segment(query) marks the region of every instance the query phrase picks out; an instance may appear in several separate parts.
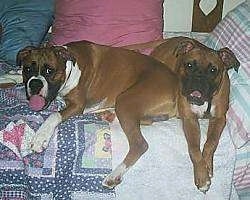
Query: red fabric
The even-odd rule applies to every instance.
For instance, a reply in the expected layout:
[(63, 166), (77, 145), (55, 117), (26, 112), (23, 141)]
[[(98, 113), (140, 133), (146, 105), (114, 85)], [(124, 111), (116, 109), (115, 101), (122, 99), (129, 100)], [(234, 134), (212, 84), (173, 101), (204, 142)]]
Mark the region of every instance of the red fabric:
[(56, 0), (56, 7), (55, 20), (52, 31), (52, 43), (54, 44), (61, 45), (72, 41), (87, 40), (101, 44), (116, 46), (120, 46), (151, 41), (153, 40), (162, 38), (163, 20), (162, 16), (163, 14), (163, 0), (145, 0), (141, 1), (133, 0)]

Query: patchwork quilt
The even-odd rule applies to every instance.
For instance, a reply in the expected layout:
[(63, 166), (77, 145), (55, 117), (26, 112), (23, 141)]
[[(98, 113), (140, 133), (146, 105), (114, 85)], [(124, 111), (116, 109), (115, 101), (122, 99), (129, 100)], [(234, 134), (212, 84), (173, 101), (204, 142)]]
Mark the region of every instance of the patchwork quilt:
[(31, 139), (39, 127), (52, 112), (59, 110), (64, 106), (62, 101), (56, 100), (51, 104), (49, 108), (41, 112), (35, 112), (29, 109), (26, 98), (24, 87), (18, 84), (15, 88), (7, 89), (0, 89), (0, 195), (1, 199), (29, 200), (38, 199), (87, 199), (115, 199), (115, 194), (114, 190), (109, 190), (102, 187), (101, 182), (106, 175), (111, 172), (111, 134), (108, 123), (102, 120), (98, 115), (90, 113), (74, 117), (59, 125), (54, 134), (47, 149), (41, 153), (35, 153), (30, 150), (29, 146)]

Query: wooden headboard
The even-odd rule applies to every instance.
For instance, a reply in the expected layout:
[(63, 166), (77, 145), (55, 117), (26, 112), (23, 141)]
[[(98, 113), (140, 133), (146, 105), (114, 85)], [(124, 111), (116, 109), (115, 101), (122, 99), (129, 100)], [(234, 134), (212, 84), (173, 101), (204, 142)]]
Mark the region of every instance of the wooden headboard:
[(165, 32), (187, 32), (191, 31), (196, 32), (211, 32), (215, 27), (229, 11), (239, 4), (245, 0), (180, 0), (176, 1), (172, 0), (165, 0), (163, 4), (164, 11), (163, 14), (164, 24), (164, 28), (163, 26)]
[(217, 24), (218, 24), (222, 17), (223, 6), (224, 0), (217, 0), (217, 3), (214, 9), (207, 15), (203, 12), (199, 5), (200, 5), (201, 0), (194, 0), (193, 8), (192, 25), (192, 31), (197, 32), (211, 32)]

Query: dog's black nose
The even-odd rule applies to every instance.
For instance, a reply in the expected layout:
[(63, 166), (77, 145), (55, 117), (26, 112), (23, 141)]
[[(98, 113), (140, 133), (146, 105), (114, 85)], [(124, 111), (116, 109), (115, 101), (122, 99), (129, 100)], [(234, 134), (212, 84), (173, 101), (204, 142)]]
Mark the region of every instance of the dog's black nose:
[(43, 84), (41, 80), (37, 79), (32, 79), (29, 84), (29, 88), (30, 88), (32, 96), (33, 95), (38, 94), (43, 87)]
[(202, 69), (197, 69), (194, 74), (197, 78), (202, 78), (206, 75), (205, 74)]

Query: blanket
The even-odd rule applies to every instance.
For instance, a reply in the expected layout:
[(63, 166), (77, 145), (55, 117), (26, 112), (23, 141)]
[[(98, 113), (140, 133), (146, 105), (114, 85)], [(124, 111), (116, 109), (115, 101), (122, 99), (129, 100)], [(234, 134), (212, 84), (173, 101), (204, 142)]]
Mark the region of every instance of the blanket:
[(89, 113), (71, 118), (58, 126), (51, 140), (47, 149), (41, 153), (35, 153), (30, 150), (29, 144), (37, 129), (52, 112), (62, 109), (63, 102), (56, 100), (45, 110), (38, 113), (29, 109), (26, 98), (24, 88), (21, 84), (11, 89), (0, 89), (0, 193), (1, 199), (18, 199), (22, 200), (45, 199), (82, 199), (83, 196), (86, 199), (115, 199), (115, 194), (114, 190), (109, 190), (102, 187), (101, 182), (106, 175), (111, 172), (111, 139), (109, 125), (96, 114)]
[[(211, 181), (212, 181), (210, 189), (205, 195), (197, 189), (194, 183), (193, 176), (193, 167), (188, 152), (186, 140), (182, 129), (181, 120), (177, 119), (172, 119), (164, 122), (157, 122), (150, 126), (142, 126), (142, 132), (149, 145), (149, 149), (124, 176), (123, 182), (116, 187), (116, 200), (136, 200), (140, 199), (147, 200), (155, 199), (160, 200), (167, 200), (165, 199), (178, 200), (182, 199), (189, 200), (224, 200), (226, 199), (237, 200), (238, 196), (233, 185), (233, 175), (235, 159), (235, 149), (228, 131), (228, 126), (224, 130), (214, 157), (214, 176)], [(113, 160), (112, 158), (113, 167), (116, 167), (122, 160), (128, 151), (128, 142), (117, 120), (111, 124), (112, 138), (112, 148)], [(201, 146), (204, 145), (206, 138), (206, 132), (208, 124), (208, 120), (200, 120), (201, 124)]]

